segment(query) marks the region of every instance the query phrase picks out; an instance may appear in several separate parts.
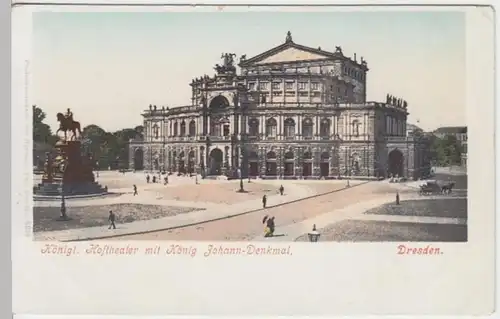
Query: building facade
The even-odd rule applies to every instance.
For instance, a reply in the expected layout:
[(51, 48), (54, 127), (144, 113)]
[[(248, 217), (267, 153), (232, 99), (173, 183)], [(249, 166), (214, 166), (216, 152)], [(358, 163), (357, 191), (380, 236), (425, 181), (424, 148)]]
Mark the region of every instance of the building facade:
[(378, 178), (394, 175), (415, 178), (425, 174), (430, 167), (425, 150), (426, 145), (417, 137), (407, 135), (406, 125), (408, 113), (406, 101), (388, 94), (385, 102), (366, 101), (366, 78), (369, 69), (365, 60), (345, 56), (340, 46), (333, 52), (312, 48), (295, 43), (289, 31), (284, 43), (252, 58), (240, 57), (237, 71), (234, 59), (236, 54), (222, 54), (223, 62), (215, 66), (216, 75), (192, 79), (192, 95), (190, 105), (170, 108), (151, 106), (143, 112), (145, 132), (143, 141), (130, 141), (129, 157), (130, 167), (135, 169), (164, 170), (175, 172), (200, 172), (206, 175), (236, 175), (269, 178), (343, 178), (347, 177)]

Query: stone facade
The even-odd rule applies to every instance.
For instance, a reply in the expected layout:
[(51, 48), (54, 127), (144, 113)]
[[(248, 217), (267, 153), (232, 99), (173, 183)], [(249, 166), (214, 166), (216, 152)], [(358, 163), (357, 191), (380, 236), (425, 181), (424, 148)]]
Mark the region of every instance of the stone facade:
[(339, 46), (333, 53), (296, 44), (288, 33), (285, 43), (250, 59), (241, 55), (239, 75), (234, 64), (234, 54), (223, 54), (223, 63), (215, 67), (216, 73), (213, 77), (205, 76), (194, 79), (190, 85), (192, 89), (191, 105), (169, 108), (150, 106), (144, 113), (144, 141), (130, 141), (130, 166), (136, 169), (199, 172), (210, 175), (237, 175), (238, 170), (245, 176), (296, 178), (341, 178), (346, 177), (381, 178), (390, 174), (415, 178), (421, 175), (427, 162), (419, 139), (406, 136), (407, 102), (388, 95), (385, 103), (366, 101), (366, 87), (367, 61), (344, 56)]

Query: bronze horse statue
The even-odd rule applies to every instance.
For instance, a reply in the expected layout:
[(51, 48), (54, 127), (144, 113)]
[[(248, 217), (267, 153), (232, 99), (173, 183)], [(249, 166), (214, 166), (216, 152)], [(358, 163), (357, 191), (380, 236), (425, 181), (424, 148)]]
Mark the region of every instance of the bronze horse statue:
[(59, 123), (60, 121), (60, 126), (56, 133), (56, 134), (61, 131), (65, 132), (64, 133), (65, 140), (67, 140), (67, 131), (71, 131), (73, 135), (72, 134), (71, 140), (75, 140), (77, 135), (76, 133), (78, 132), (78, 136), (82, 135), (80, 123), (64, 116), (62, 113), (57, 113), (57, 119)]

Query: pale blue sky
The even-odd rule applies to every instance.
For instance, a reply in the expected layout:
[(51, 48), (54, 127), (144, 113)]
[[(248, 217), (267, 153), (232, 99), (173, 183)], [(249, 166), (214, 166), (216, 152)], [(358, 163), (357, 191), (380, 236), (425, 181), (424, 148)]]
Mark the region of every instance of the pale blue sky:
[(151, 104), (170, 106), (190, 104), (191, 91), (189, 84), (192, 78), (214, 73), (213, 66), (219, 63), (221, 52), (232, 52), (252, 57), (284, 42), (286, 31), (291, 30), (294, 42), (304, 45), (331, 51), (340, 45), (346, 55), (364, 56), (370, 70), (367, 76), (367, 99), (385, 101), (386, 92), (404, 98), (409, 102), (410, 122), (414, 123), (419, 119), (424, 130), (446, 125), (465, 125), (465, 13), (436, 11), (424, 12), (322, 12), (154, 12), (148, 13), (44, 12), (34, 13), (33, 24), (33, 45), (31, 95), (33, 103), (39, 105), (48, 115), (47, 123), (57, 128), (55, 113), (70, 107), (82, 125), (97, 124), (109, 131), (142, 124), (141, 112)]

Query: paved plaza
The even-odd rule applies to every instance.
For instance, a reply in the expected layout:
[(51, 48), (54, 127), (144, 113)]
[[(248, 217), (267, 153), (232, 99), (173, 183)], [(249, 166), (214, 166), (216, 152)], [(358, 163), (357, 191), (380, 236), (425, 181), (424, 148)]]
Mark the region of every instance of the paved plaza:
[[(115, 195), (92, 198), (70, 199), (66, 200), (67, 212), (71, 220), (64, 222), (58, 221), (60, 202), (56, 200), (48, 201), (35, 201), (33, 227), (36, 240), (59, 240), (64, 241), (102, 239), (115, 240), (185, 240), (218, 241), (307, 241), (307, 234), (315, 223), (321, 235), (320, 241), (467, 241), (467, 189), (459, 189), (450, 195), (420, 196), (417, 191), (418, 182), (392, 183), (385, 181), (349, 181), (349, 188), (346, 180), (311, 181), (301, 180), (244, 180), (245, 192), (239, 193), (240, 180), (214, 180), (198, 178), (198, 185), (194, 177), (170, 176), (168, 185), (146, 182), (146, 172), (131, 173), (100, 172), (98, 181)], [(264, 239), (262, 219), (266, 216), (275, 216), (276, 228), (275, 237)], [(439, 175), (440, 179), (447, 180), (451, 177), (460, 187), (467, 186), (466, 176), (454, 175)], [(109, 230), (107, 222), (109, 209), (115, 211), (117, 229)], [(261, 200), (264, 193), (268, 198), (267, 208), (263, 208)], [(402, 198), (399, 206), (394, 204), (396, 193)], [(132, 187), (135, 183), (140, 194), (134, 196)], [(286, 189), (283, 196), (278, 193), (281, 185)]]

